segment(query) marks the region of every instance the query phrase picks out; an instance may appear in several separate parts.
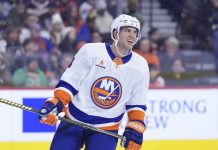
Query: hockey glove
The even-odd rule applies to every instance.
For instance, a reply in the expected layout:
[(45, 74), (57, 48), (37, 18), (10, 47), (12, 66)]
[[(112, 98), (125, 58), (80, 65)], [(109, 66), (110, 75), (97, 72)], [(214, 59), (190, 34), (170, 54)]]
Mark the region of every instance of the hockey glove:
[(64, 105), (61, 100), (60, 100), (56, 98), (52, 97), (52, 98), (47, 99), (40, 110), (40, 123), (49, 124), (47, 125), (52, 125), (52, 126), (56, 124), (57, 122), (57, 114), (62, 113), (60, 112), (65, 112), (65, 108), (66, 109)]
[(126, 138), (126, 142), (124, 146), (126, 149), (127, 150), (140, 150), (143, 140), (143, 134), (146, 128), (144, 122), (139, 120), (134, 120), (127, 123), (123, 136), (124, 135)]

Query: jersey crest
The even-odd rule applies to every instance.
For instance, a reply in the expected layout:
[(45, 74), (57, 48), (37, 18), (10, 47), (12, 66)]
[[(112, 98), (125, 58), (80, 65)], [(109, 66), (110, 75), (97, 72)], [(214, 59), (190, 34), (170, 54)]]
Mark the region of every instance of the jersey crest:
[(97, 79), (93, 84), (91, 90), (91, 97), (93, 101), (98, 107), (102, 108), (107, 109), (111, 108), (117, 104), (121, 97), (122, 93), (122, 88), (120, 83), (117, 79), (110, 77), (104, 77)]

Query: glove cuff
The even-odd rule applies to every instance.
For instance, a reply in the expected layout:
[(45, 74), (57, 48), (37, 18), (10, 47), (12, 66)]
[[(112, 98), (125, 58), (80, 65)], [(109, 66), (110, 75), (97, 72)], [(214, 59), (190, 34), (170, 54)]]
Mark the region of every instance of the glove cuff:
[(143, 134), (145, 132), (146, 128), (144, 122), (136, 120), (134, 120), (129, 122), (128, 121), (126, 128), (130, 128), (136, 130), (138, 132)]
[(51, 102), (56, 106), (57, 105), (59, 100), (58, 99), (54, 97), (52, 97), (48, 98), (45, 102)]
[(57, 108), (58, 112), (59, 113), (63, 111), (64, 111), (64, 105), (62, 101), (54, 97), (52, 97), (48, 99), (47, 98), (46, 102), (50, 102), (54, 104)]

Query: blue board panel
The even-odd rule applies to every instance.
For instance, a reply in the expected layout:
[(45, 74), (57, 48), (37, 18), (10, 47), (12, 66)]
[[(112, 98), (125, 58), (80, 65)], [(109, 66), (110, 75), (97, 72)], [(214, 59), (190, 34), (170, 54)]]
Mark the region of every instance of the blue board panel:
[[(24, 133), (33, 132), (54, 132), (56, 128), (55, 126), (51, 126), (39, 123), (38, 115), (27, 111), (23, 110), (23, 131)], [(23, 105), (29, 106), (38, 109), (40, 109), (42, 105), (47, 98), (23, 98)]]

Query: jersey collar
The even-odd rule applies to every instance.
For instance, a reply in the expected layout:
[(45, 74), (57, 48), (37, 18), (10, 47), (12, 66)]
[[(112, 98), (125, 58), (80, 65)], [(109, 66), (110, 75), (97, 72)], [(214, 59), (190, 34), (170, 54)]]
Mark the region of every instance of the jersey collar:
[[(109, 43), (105, 43), (106, 48), (109, 55), (112, 60), (114, 60), (116, 57), (112, 51)], [(124, 64), (128, 62), (131, 58), (132, 56), (132, 52), (126, 56), (121, 58)]]

